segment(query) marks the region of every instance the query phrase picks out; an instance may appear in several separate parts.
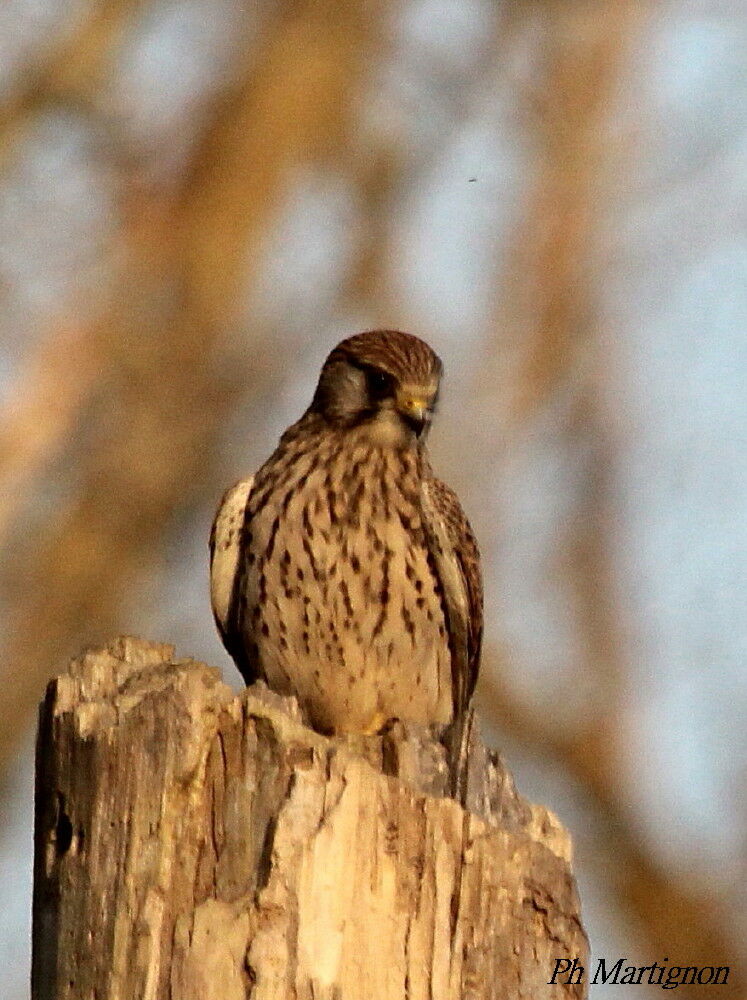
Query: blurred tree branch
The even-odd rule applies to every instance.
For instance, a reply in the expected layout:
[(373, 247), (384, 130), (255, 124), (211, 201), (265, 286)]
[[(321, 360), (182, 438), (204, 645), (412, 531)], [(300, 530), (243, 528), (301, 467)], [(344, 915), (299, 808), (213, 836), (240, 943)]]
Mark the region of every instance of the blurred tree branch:
[[(509, 276), (502, 290), (491, 400), (503, 416), (507, 451), (527, 430), (538, 413), (558, 412), (558, 398), (571, 397), (560, 419), (570, 453), (583, 454), (583, 484), (577, 488), (575, 510), (561, 536), (558, 581), (574, 611), (575, 636), (581, 640), (577, 682), (593, 694), (569, 731), (517, 697), (502, 677), (496, 655), (482, 676), (482, 703), (487, 715), (527, 747), (546, 750), (584, 787), (606, 821), (609, 854), (615, 866), (617, 894), (626, 910), (641, 924), (655, 953), (697, 965), (729, 964), (734, 947), (715, 907), (696, 890), (689, 892), (658, 867), (625, 811), (621, 721), (624, 715), (628, 663), (612, 553), (613, 516), (611, 478), (617, 457), (599, 409), (597, 379), (604, 370), (604, 359), (595, 359), (599, 306), (594, 293), (594, 263), (603, 226), (602, 213), (609, 199), (609, 180), (623, 160), (611, 128), (611, 116), (631, 41), (637, 36), (649, 6), (640, 0), (609, 2), (538, 0), (515, 7), (513, 17), (533, 27), (535, 66), (528, 83), (534, 144), (526, 208), (515, 234)], [(729, 984), (729, 996), (742, 996), (744, 982), (735, 969)], [(682, 987), (688, 995), (696, 996), (696, 988)]]
[(251, 274), (289, 169), (319, 154), (348, 123), (348, 114), (366, 65), (364, 41), (381, 8), (375, 3), (323, 4), (309, 2), (284, 5), (270, 23), (256, 62), (244, 68), (239, 84), (221, 102), (203, 138), (182, 192), (170, 202), (150, 201), (142, 190), (130, 201), (127, 258), (112, 311), (96, 324), (95, 341), (98, 360), (96, 434), (81, 462), (79, 493), (67, 510), (59, 511), (20, 552), (8, 616), (15, 627), (4, 658), (5, 720), (0, 727), (0, 766), (5, 766), (24, 728), (19, 723), (37, 702), (45, 680), (57, 662), (83, 642), (91, 642), (117, 630), (119, 610), (134, 580), (154, 561), (174, 513), (190, 502), (209, 475), (211, 452), (220, 434), (221, 422), (236, 401), (216, 364), (222, 335), (238, 317), (242, 291)]
[[(728, 923), (720, 915), (716, 899), (709, 898), (704, 884), (687, 889), (653, 859), (650, 848), (644, 843), (625, 805), (619, 763), (611, 735), (598, 729), (591, 735), (583, 726), (564, 734), (547, 721), (546, 715), (515, 696), (510, 686), (501, 680), (500, 655), (488, 648), (478, 695), (482, 711), (507, 734), (532, 753), (542, 752), (578, 782), (603, 820), (605, 829), (605, 850), (613, 875), (612, 891), (632, 918), (640, 925), (650, 941), (651, 952), (660, 962), (663, 955), (683, 964), (699, 966), (729, 965), (732, 971), (728, 983), (721, 988), (720, 995), (730, 1000), (744, 997), (745, 979), (734, 960), (734, 944)], [(681, 985), (679, 995), (694, 1000), (702, 995), (701, 987)]]
[[(586, 363), (585, 352), (593, 338), (596, 304), (592, 299), (592, 262), (598, 245), (600, 214), (605, 205), (611, 169), (616, 169), (621, 151), (610, 129), (610, 114), (625, 71), (627, 52), (648, 14), (648, 0), (575, 0), (530, 0), (512, 9), (510, 18), (532, 32), (534, 67), (524, 86), (523, 107), (531, 144), (530, 162), (532, 170), (525, 207), (513, 241), (511, 273), (522, 274), (521, 282), (507, 282), (501, 318), (521, 346), (520, 370), (512, 372), (513, 390), (509, 397), (511, 417), (519, 424), (538, 409)], [(519, 35), (515, 22), (510, 29)]]
[(126, 26), (146, 4), (148, 0), (98, 0), (76, 26), (63, 32), (47, 49), (42, 48), (37, 60), (22, 72), (16, 85), (5, 95), (0, 97), (0, 147), (13, 130), (26, 124), (36, 112), (56, 102), (69, 100), (91, 104), (108, 68), (112, 52)]
[(48, 337), (44, 339), (25, 364), (21, 380), (13, 388), (10, 400), (6, 403), (0, 425), (0, 544), (5, 542), (12, 525), (29, 500), (29, 493), (54, 455), (60, 452), (79, 419), (82, 406), (91, 393), (98, 371), (94, 339), (90, 328), (72, 328), (62, 325)]

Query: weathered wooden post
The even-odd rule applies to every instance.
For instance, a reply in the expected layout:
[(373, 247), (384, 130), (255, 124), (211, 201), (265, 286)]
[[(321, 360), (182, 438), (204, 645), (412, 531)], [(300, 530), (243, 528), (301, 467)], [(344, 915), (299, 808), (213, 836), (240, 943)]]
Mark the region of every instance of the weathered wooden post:
[(214, 670), (192, 660), (173, 660), (173, 648), (125, 638), (82, 656), (50, 685), (41, 710), (37, 755), (32, 996), (36, 1000), (288, 1000), (387, 1000), (584, 997), (586, 987), (547, 984), (557, 958), (577, 958), (586, 965), (587, 949), (571, 867), (569, 837), (551, 813), (520, 798), (500, 761), (487, 753), (475, 734), (470, 751), (468, 810), (440, 794), (447, 780), (440, 748), (421, 734), (395, 729), (386, 736), (353, 741), (327, 740), (302, 725), (295, 702), (275, 696), (260, 684), (237, 697)]

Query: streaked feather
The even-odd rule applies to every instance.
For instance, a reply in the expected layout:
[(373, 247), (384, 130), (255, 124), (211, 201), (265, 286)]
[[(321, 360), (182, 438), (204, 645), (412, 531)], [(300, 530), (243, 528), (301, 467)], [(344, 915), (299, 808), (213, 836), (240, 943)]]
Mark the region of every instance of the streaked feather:
[(210, 540), (210, 587), (213, 615), (224, 645), (249, 683), (245, 670), (249, 669), (240, 631), (239, 614), (242, 572), (241, 568), (243, 551), (245, 511), (255, 476), (249, 476), (233, 485), (222, 497), (211, 529)]

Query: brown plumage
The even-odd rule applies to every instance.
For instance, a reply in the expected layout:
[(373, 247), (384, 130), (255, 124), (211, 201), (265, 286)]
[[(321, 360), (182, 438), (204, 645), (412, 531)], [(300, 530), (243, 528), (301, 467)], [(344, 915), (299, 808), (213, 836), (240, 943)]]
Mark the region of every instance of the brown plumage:
[(424, 445), (443, 370), (440, 360), (424, 341), (399, 331), (372, 331), (345, 339), (327, 356), (310, 409), (282, 435), (278, 447), (253, 478), (241, 481), (223, 497), (211, 534), (211, 589), (214, 614), (223, 641), (248, 683), (261, 676), (275, 690), (296, 695), (311, 724), (323, 732), (376, 732), (392, 718), (433, 726), (439, 733), (463, 722), (477, 679), (482, 631), (482, 586), (478, 546), (455, 493), (433, 476)]

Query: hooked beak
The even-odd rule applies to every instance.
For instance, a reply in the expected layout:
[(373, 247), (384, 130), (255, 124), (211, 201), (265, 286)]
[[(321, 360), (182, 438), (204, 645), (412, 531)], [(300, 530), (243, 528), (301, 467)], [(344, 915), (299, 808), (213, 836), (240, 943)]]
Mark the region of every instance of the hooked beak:
[(420, 394), (405, 391), (397, 394), (396, 402), (397, 410), (403, 420), (414, 432), (418, 437), (422, 435), (430, 422), (432, 411), (432, 399)]

